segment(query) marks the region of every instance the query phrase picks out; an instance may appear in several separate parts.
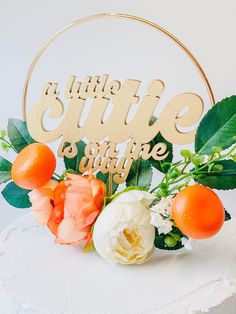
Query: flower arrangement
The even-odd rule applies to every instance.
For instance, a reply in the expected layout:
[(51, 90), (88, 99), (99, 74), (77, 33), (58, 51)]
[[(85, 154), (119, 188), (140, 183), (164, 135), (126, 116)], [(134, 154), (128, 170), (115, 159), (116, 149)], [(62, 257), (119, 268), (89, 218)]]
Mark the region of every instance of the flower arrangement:
[[(220, 199), (213, 190), (227, 190), (236, 189), (236, 95), (223, 100), (210, 109), (200, 122), (195, 138), (194, 151), (181, 150), (181, 160), (174, 162), (172, 153), (163, 161), (138, 159), (133, 162), (123, 190), (117, 191), (118, 185), (113, 181), (112, 188), (112, 193), (108, 195), (109, 175), (100, 172), (83, 174), (79, 172), (78, 165), (84, 153), (85, 143), (81, 141), (77, 143), (78, 154), (73, 158), (64, 157), (64, 161), (66, 170), (60, 175), (55, 173), (56, 165), (56, 159), (53, 152), (44, 144), (35, 142), (28, 132), (26, 122), (16, 119), (9, 119), (7, 130), (1, 130), (0, 137), (2, 150), (6, 153), (10, 150), (14, 151), (17, 155), (13, 163), (0, 156), (0, 184), (5, 184), (2, 194), (6, 201), (13, 206), (20, 208), (32, 207), (36, 219), (38, 223), (47, 227), (55, 237), (56, 243), (70, 245), (84, 245), (84, 252), (94, 248), (102, 257), (112, 262), (126, 264), (140, 264), (150, 259), (156, 248), (163, 250), (177, 250), (182, 248), (191, 249), (190, 239), (205, 239), (215, 235), (221, 228), (224, 222), (232, 217), (225, 210)], [(159, 170), (163, 175), (160, 183), (152, 187), (153, 168)], [(172, 144), (166, 141), (159, 133), (153, 141), (153, 145), (160, 140), (165, 143), (172, 152)]]

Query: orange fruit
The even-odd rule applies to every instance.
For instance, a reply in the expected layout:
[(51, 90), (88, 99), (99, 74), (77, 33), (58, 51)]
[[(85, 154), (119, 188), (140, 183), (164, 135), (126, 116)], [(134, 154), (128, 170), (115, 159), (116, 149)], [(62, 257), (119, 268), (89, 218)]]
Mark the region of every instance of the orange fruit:
[(25, 147), (18, 155), (14, 162), (12, 167), (11, 174), (13, 181), (19, 186), (25, 189), (29, 189), (30, 190), (38, 188), (42, 186), (48, 182), (52, 176), (55, 170), (56, 166), (56, 160), (54, 154), (51, 149), (47, 146), (43, 144), (39, 143), (34, 143)]
[(203, 239), (208, 238), (216, 234), (221, 228), (224, 222), (225, 214), (224, 207), (220, 199), (216, 194), (216, 193), (209, 188), (199, 185), (194, 185), (186, 187), (182, 190), (174, 197), (172, 207), (172, 213), (175, 224), (180, 229), (182, 233), (193, 239)]

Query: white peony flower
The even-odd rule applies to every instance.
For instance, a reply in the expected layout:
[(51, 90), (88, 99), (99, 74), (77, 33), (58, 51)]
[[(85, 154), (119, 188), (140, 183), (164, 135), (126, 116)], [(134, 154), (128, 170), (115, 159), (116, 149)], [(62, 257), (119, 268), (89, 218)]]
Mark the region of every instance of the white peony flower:
[(171, 212), (171, 209), (173, 196), (166, 196), (168, 197), (163, 197), (156, 205), (151, 208), (151, 224), (157, 228), (160, 235), (161, 234), (166, 234), (170, 232), (172, 230), (173, 224)]
[(137, 190), (132, 190), (123, 193), (110, 203), (106, 207), (99, 216), (94, 226), (93, 239), (96, 250), (102, 257), (112, 262), (124, 264), (139, 264), (145, 262), (152, 255), (154, 248), (155, 228), (150, 223), (150, 208), (148, 207), (155, 198), (150, 193)]

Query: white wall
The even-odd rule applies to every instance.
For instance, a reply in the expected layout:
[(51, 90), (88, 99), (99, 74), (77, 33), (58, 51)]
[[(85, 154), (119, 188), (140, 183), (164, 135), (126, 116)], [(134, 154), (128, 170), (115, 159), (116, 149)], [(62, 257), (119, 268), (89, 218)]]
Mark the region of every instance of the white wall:
[[(21, 101), (23, 85), (27, 70), (33, 57), (48, 37), (65, 24), (82, 17), (102, 12), (122, 12), (140, 16), (151, 20), (161, 25), (172, 32), (186, 44), (200, 61), (210, 80), (217, 100), (235, 93), (236, 73), (236, 43), (235, 39), (236, 21), (235, 17), (236, 5), (235, 0), (181, 0), (177, 1), (169, 0), (162, 1), (158, 0), (144, 1), (140, 0), (98, 1), (83, 1), (77, 0), (57, 1), (53, 0), (49, 1), (44, 0), (38, 1), (26, 0), (16, 1), (10, 0), (6, 1), (0, 0), (0, 72), (1, 101), (0, 130), (6, 126), (8, 116), (21, 117)], [(0, 229), (18, 216), (25, 212), (25, 210), (17, 210), (11, 207), (1, 198), (0, 203)], [(223, 192), (222, 195), (226, 208), (236, 213), (234, 206), (235, 192)]]

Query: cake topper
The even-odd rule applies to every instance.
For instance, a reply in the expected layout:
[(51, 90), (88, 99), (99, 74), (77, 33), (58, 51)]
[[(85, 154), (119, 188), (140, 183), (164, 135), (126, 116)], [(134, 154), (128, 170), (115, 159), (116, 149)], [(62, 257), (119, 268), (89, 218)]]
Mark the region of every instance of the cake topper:
[[(137, 95), (141, 81), (128, 79), (122, 84), (118, 81), (108, 81), (109, 75), (101, 76), (86, 77), (82, 82), (76, 80), (75, 76), (70, 77), (64, 93), (68, 103), (65, 114), (65, 106), (60, 98), (56, 83), (49, 83), (44, 86), (41, 96), (32, 107), (28, 115), (27, 123), (29, 132), (35, 140), (44, 143), (51, 143), (61, 138), (58, 153), (59, 157), (65, 156), (69, 158), (75, 157), (78, 153), (76, 143), (85, 138), (88, 143), (85, 149), (85, 155), (80, 162), (79, 169), (82, 174), (87, 171), (93, 172), (99, 169), (102, 173), (109, 173), (114, 174), (114, 181), (119, 184), (126, 180), (133, 161), (141, 158), (147, 160), (151, 157), (155, 160), (164, 160), (168, 155), (167, 145), (163, 142), (156, 143), (153, 147), (149, 144), (159, 132), (168, 142), (176, 144), (188, 144), (193, 142), (196, 129), (184, 132), (179, 131), (179, 127), (190, 127), (198, 122), (202, 114), (204, 105), (200, 96), (192, 93), (183, 93), (174, 97), (166, 105), (160, 116), (156, 120), (152, 121), (153, 114), (164, 90), (164, 83), (158, 79), (150, 82), (147, 88), (147, 94), (141, 99)], [(50, 118), (58, 119), (64, 114), (63, 119), (54, 130), (47, 130), (44, 126), (43, 118), (48, 110)], [(86, 121), (80, 126), (80, 119), (89, 97), (93, 102)], [(131, 121), (127, 123), (127, 118), (132, 105), (139, 102), (138, 110)], [(128, 142), (123, 156), (119, 156), (117, 144)], [(105, 113), (110, 101), (112, 105), (112, 112), (104, 122)], [(180, 115), (181, 111), (187, 106), (188, 110), (185, 114)]]
[[(44, 143), (52, 143), (60, 138), (60, 144), (58, 150), (58, 156), (72, 158), (78, 153), (76, 143), (83, 139), (87, 144), (84, 156), (80, 162), (79, 169), (81, 173), (99, 170), (103, 173), (110, 173), (115, 183), (121, 184), (126, 180), (132, 166), (132, 162), (141, 157), (144, 161), (152, 158), (158, 161), (166, 159), (169, 153), (166, 142), (160, 141), (153, 146), (150, 142), (159, 134), (168, 142), (181, 145), (193, 143), (196, 128), (204, 109), (204, 102), (200, 95), (188, 91), (171, 97), (158, 118), (154, 120), (154, 112), (165, 90), (164, 82), (159, 78), (155, 78), (147, 82), (142, 82), (136, 79), (128, 79), (121, 83), (119, 80), (109, 80), (109, 74), (93, 75), (78, 79), (74, 76), (70, 76), (66, 87), (59, 88), (57, 83), (46, 83), (38, 100), (34, 102), (30, 111), (26, 113), (26, 105), (28, 86), (33, 72), (40, 58), (47, 48), (62, 34), (66, 31), (81, 24), (100, 19), (113, 18), (132, 20), (146, 25), (157, 30), (176, 43), (190, 58), (199, 72), (206, 86), (211, 103), (215, 102), (211, 87), (201, 66), (189, 50), (173, 35), (158, 25), (142, 18), (118, 13), (104, 13), (78, 20), (60, 30), (48, 41), (35, 58), (31, 66), (26, 79), (23, 98), (24, 118), (26, 119), (30, 135), (37, 141)], [(44, 118), (47, 110), (49, 110), (49, 118), (56, 119), (62, 118), (55, 129), (49, 131), (44, 124)], [(88, 103), (92, 98), (92, 106), (85, 122), (81, 123), (81, 117)], [(133, 104), (138, 104), (138, 110), (132, 120), (128, 122), (127, 118)], [(144, 83), (146, 87), (146, 95), (139, 95), (139, 86)], [(110, 104), (112, 107), (112, 111), (108, 118), (104, 120), (105, 113)], [(65, 104), (58, 93), (64, 88)], [(195, 128), (185, 132), (180, 130), (184, 127), (192, 127), (194, 124)], [(125, 150), (121, 153), (118, 147), (121, 143), (125, 144)], [(187, 107), (187, 112), (181, 116), (182, 109)]]
[[(23, 113), (25, 121), (9, 118), (7, 130), (0, 130), (0, 144), (5, 151), (13, 150), (17, 155), (13, 163), (0, 155), (0, 185), (9, 181), (2, 191), (2, 195), (9, 204), (18, 208), (31, 207), (38, 223), (48, 227), (54, 236), (56, 243), (67, 245), (77, 245), (84, 243), (84, 252), (94, 248), (99, 255), (111, 262), (126, 264), (140, 264), (148, 261), (154, 252), (154, 248), (168, 250), (191, 249), (191, 239), (206, 239), (218, 233), (226, 220), (230, 220), (230, 215), (213, 189), (226, 190), (236, 189), (236, 95), (225, 99), (216, 104), (210, 85), (202, 68), (188, 49), (174, 36), (154, 23), (135, 16), (109, 13), (85, 18), (68, 25), (51, 38), (36, 56), (28, 72), (25, 84), (23, 98)], [(38, 97), (34, 100), (30, 110), (27, 110), (27, 93), (30, 80), (36, 65), (44, 52), (55, 39), (67, 30), (82, 23), (102, 18), (120, 18), (140, 22), (159, 31), (171, 39), (186, 52), (198, 70), (204, 82), (213, 107), (202, 117), (205, 104), (202, 96), (190, 91), (183, 91), (166, 97), (164, 83), (160, 77), (150, 77), (149, 81), (140, 81), (135, 78), (130, 78), (123, 81), (109, 79), (109, 75), (102, 73), (81, 78), (79, 74), (69, 77), (66, 86), (60, 86), (56, 83), (46, 83)], [(61, 174), (55, 173), (57, 162), (54, 152), (45, 144), (59, 140), (58, 155), (64, 159), (65, 170)], [(182, 148), (179, 161), (173, 161), (173, 144), (184, 145), (194, 142), (194, 151)], [(47, 115), (54, 120), (55, 127), (48, 129), (45, 122)], [(156, 170), (163, 173), (158, 183), (152, 181)], [(131, 113), (133, 104), (137, 109), (133, 115)], [(153, 115), (158, 110), (158, 116)]]

